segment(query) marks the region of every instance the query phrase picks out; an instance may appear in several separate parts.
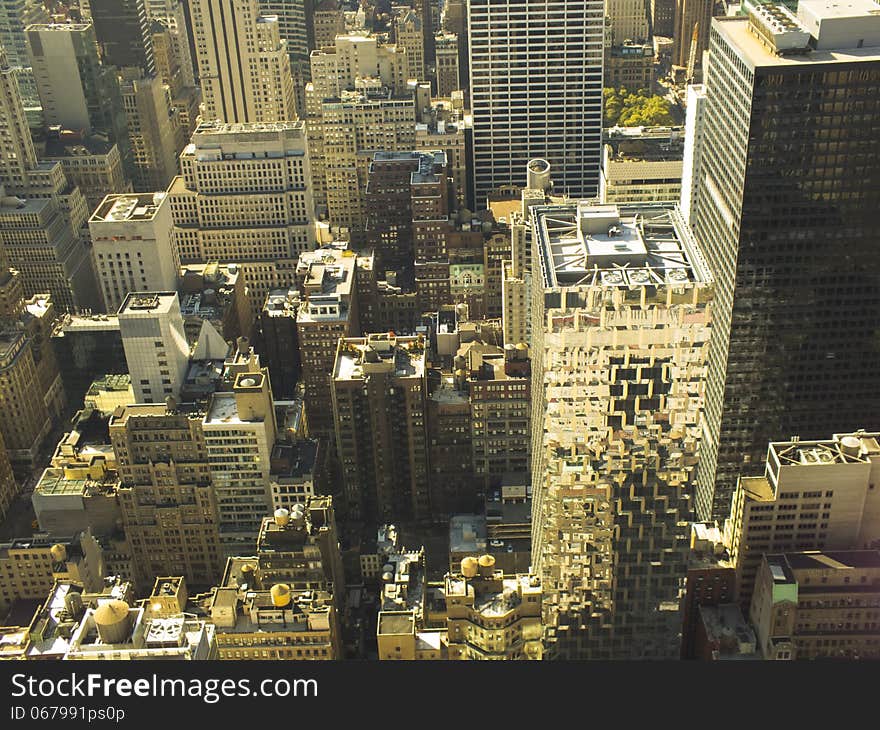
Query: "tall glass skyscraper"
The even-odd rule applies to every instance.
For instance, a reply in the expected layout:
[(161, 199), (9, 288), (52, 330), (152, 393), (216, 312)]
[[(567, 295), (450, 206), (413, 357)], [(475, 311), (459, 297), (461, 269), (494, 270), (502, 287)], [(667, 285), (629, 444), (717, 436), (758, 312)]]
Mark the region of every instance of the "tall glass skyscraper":
[(762, 471), (768, 442), (792, 437), (819, 438), (829, 433), (880, 428), (880, 390), (877, 386), (877, 366), (880, 356), (880, 115), (880, 6), (872, 0), (855, 0), (845, 6), (825, 0), (801, 0), (796, 16), (779, 5), (760, 5), (749, 17), (712, 20), (699, 179), (693, 181), (696, 200), (694, 231), (714, 273), (717, 288), (706, 394), (706, 424), (698, 477), (697, 512), (699, 519), (724, 518), (728, 513), (738, 474)]
[(477, 207), (483, 207), (488, 193), (499, 186), (513, 184), (523, 187), (527, 162), (535, 157), (547, 160), (554, 171), (555, 194), (567, 193), (571, 197), (594, 197), (598, 191), (601, 145), (602, 103), (602, 69), (605, 16), (603, 0), (576, 1), (570, 0), (468, 0), (468, 39), (470, 50), (470, 87), (473, 116), (473, 181)]

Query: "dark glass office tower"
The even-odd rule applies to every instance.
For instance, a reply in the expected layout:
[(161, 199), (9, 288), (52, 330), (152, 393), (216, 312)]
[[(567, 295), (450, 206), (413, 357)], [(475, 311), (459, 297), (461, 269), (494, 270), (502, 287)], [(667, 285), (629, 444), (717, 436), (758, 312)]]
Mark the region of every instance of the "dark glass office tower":
[(155, 76), (155, 66), (151, 35), (144, 0), (90, 0), (92, 20), (101, 52), (102, 63), (120, 68), (139, 66), (147, 76)]
[(727, 517), (731, 495), (739, 474), (761, 473), (769, 441), (880, 427), (880, 388), (876, 387), (880, 352), (880, 48), (880, 7), (871, 0), (856, 0), (845, 8), (818, 0), (801, 0), (796, 17), (779, 5), (764, 5), (749, 17), (712, 20), (700, 179), (694, 181), (696, 193), (695, 233), (717, 282), (705, 401), (706, 416), (696, 503), (699, 519)]

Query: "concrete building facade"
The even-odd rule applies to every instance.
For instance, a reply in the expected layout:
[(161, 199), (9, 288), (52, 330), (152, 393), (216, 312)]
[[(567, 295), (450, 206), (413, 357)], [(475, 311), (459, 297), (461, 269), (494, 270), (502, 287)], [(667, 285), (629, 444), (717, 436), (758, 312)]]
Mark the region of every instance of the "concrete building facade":
[(533, 562), (543, 583), (546, 638), (551, 656), (574, 658), (674, 657), (678, 655), (679, 598), (687, 569), (688, 526), (701, 430), (703, 384), (711, 321), (712, 276), (689, 230), (674, 205), (599, 206), (583, 203), (532, 207), (534, 280), (532, 306), (532, 418)]

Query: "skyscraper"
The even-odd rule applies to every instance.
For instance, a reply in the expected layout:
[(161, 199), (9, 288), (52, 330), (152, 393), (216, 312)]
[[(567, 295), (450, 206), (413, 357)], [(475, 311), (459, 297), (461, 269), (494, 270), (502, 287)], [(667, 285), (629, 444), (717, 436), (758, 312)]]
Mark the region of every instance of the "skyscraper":
[(361, 519), (380, 520), (401, 517), (425, 520), (430, 518), (432, 506), (429, 499), (427, 453), (425, 344), (423, 339), (412, 337), (395, 337), (390, 333), (369, 335), (365, 338), (340, 338), (333, 372), (332, 397), (337, 446), (344, 482), (346, 500), (354, 515)]
[(258, 314), (270, 289), (292, 285), (297, 257), (315, 246), (313, 206), (309, 182), (311, 175), (304, 122), (240, 125), (211, 122), (200, 124), (180, 158), (181, 176), (175, 178), (169, 190), (176, 244), (182, 263), (206, 263), (210, 261), (231, 261), (240, 265), (254, 312)]
[(877, 255), (876, 211), (880, 206), (880, 95), (880, 6), (870, 0), (861, 0), (845, 7), (823, 0), (801, 0), (796, 17), (779, 5), (763, 5), (751, 11), (751, 18), (713, 19), (698, 179), (693, 228), (719, 284), (706, 392), (706, 431), (700, 465), (697, 509), (699, 518), (725, 517), (738, 474), (760, 473), (767, 443), (795, 434), (805, 439), (860, 428), (880, 429), (880, 401), (874, 364), (880, 353), (880, 259)]
[(127, 172), (131, 174), (132, 161), (126, 121), (115, 68), (102, 66), (99, 58), (94, 28), (91, 23), (54, 23), (28, 26), (26, 30), (28, 48), (38, 93), (42, 104), (45, 123), (76, 131), (82, 130), (87, 134), (102, 132), (117, 144)]
[(695, 65), (700, 67), (703, 53), (708, 47), (709, 41), (709, 35), (715, 4), (714, 0), (676, 0), (673, 31), (673, 53), (672, 60), (673, 64), (684, 67), (688, 65), (693, 39), (693, 33), (697, 33), (695, 53)]
[[(137, 403), (163, 403), (169, 396), (177, 398), (188, 367), (190, 349), (187, 342), (177, 292), (132, 292), (123, 301), (118, 314), (120, 330)], [(124, 253), (125, 258), (130, 258), (130, 253)]]
[(22, 104), (17, 80), (18, 72), (10, 63), (4, 47), (0, 44), (0, 150), (0, 183), (18, 188), (27, 184), (28, 172), (36, 166), (37, 160), (32, 140)]
[(281, 39), (278, 16), (262, 16), (257, 0), (191, 0), (190, 8), (197, 52), (198, 71), (203, 93), (205, 121), (220, 120), (228, 123), (289, 121), (296, 119), (290, 62), (286, 42)]
[(171, 291), (177, 288), (179, 259), (172, 241), (173, 236), (170, 206), (166, 193), (143, 193), (132, 195), (109, 195), (102, 201), (89, 220), (92, 248), (97, 278), (101, 287), (106, 310), (111, 313), (116, 313), (129, 292), (148, 291)]
[(169, 88), (163, 84), (161, 79), (155, 76), (142, 77), (138, 69), (126, 68), (121, 76), (120, 92), (126, 114), (134, 167), (133, 184), (136, 191), (165, 191), (178, 171), (178, 156), (184, 146), (183, 135), (178, 131)]
[(600, 206), (582, 203), (533, 206), (532, 363), (532, 560), (545, 588), (544, 611), (547, 647), (550, 657), (582, 659), (674, 658), (680, 652), (677, 637), (679, 599), (687, 567), (690, 512), (701, 427), (703, 382), (710, 330), (712, 277), (677, 207), (666, 203)]
[(470, 0), (468, 7), (468, 38), (470, 50), (470, 83), (473, 117), (473, 177), (478, 208), (485, 204), (488, 192), (505, 184), (523, 185), (527, 161), (533, 158), (544, 158), (552, 165), (559, 188), (573, 197), (594, 197), (598, 191), (601, 144), (602, 104), (602, 72), (605, 23), (604, 3), (599, 0), (578, 3), (571, 0), (549, 4), (524, 0)]
[(103, 63), (120, 68), (141, 68), (144, 74), (151, 76), (156, 73), (150, 28), (144, 0), (90, 0), (90, 12)]

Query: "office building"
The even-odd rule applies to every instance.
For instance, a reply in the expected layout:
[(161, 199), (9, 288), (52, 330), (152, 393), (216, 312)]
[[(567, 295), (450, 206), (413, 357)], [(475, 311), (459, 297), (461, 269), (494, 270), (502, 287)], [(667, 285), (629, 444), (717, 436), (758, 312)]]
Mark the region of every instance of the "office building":
[(681, 198), (684, 145), (684, 130), (679, 127), (615, 127), (605, 131), (604, 140), (600, 190), (600, 200), (604, 203), (633, 202), (678, 202)]
[(596, 0), (587, 3), (566, 1), (549, 8), (522, 0), (507, 0), (501, 4), (487, 0), (472, 0), (468, 4), (468, 44), (470, 51), (470, 89), (473, 118), (473, 187), (477, 207), (483, 207), (490, 192), (501, 185), (522, 184), (527, 161), (540, 156), (554, 168), (558, 189), (574, 197), (594, 197), (598, 191), (601, 150), (601, 115), (602, 69), (605, 31), (605, 6)]
[(9, 657), (32, 661), (63, 660), (70, 646), (71, 638), (87, 608), (96, 609), (100, 603), (116, 599), (131, 603), (135, 602), (131, 584), (118, 578), (106, 579), (97, 586), (87, 588), (74, 578), (60, 580), (52, 586), (37, 600), (38, 604), (33, 616), (17, 641), (10, 635)]
[(737, 597), (747, 611), (753, 594), (756, 573), (763, 554), (809, 550), (842, 550), (874, 548), (880, 538), (880, 504), (874, 488), (880, 463), (880, 448), (877, 433), (856, 432), (851, 434), (839, 434), (830, 439), (818, 441), (802, 441), (795, 437), (786, 442), (771, 442), (767, 451), (765, 475), (758, 477), (741, 476), (734, 494), (730, 517), (725, 526), (725, 542), (736, 570)]
[(227, 564), (224, 583), (228, 584), (230, 576), (247, 564), (254, 568), (251, 580), (257, 580), (264, 590), (278, 583), (285, 583), (293, 590), (307, 590), (320, 591), (332, 595), (338, 608), (343, 607), (346, 583), (336, 521), (334, 502), (332, 496), (315, 496), (289, 510), (279, 508), (271, 516), (263, 519), (257, 540), (256, 558), (233, 558)]
[(847, 9), (818, 0), (801, 1), (797, 18), (782, 6), (762, 5), (752, 10), (749, 18), (714, 18), (706, 89), (694, 230), (719, 284), (706, 393), (706, 428), (696, 504), (699, 519), (724, 518), (739, 473), (760, 473), (767, 443), (794, 433), (807, 440), (861, 427), (877, 430), (880, 399), (871, 362), (877, 353), (874, 310), (880, 290), (880, 261), (873, 254), (876, 228), (872, 211), (880, 206), (880, 186), (873, 184), (872, 172), (880, 162), (880, 149), (873, 143), (880, 128), (880, 102), (873, 90), (880, 76), (880, 6), (867, 0)]
[(531, 370), (532, 422), (533, 562), (543, 585), (547, 649), (554, 658), (670, 658), (678, 655), (679, 599), (687, 568), (688, 528), (701, 428), (702, 389), (711, 322), (712, 276), (691, 234), (674, 205), (600, 206), (585, 202), (532, 207), (533, 271)]
[(202, 123), (180, 157), (181, 175), (173, 180), (169, 192), (176, 244), (182, 263), (237, 262), (250, 296), (252, 311), (258, 315), (270, 290), (293, 285), (297, 257), (315, 247), (314, 212), (309, 183), (311, 176), (305, 126), (303, 122), (236, 125), (213, 123)]
[[(264, 589), (278, 583), (285, 583), (295, 590), (309, 590), (322, 591), (332, 596), (341, 610), (344, 605), (345, 578), (336, 523), (336, 513), (332, 496), (315, 496), (289, 509), (276, 509), (272, 517), (264, 517), (257, 540), (256, 562), (251, 558), (238, 559), (239, 567), (247, 562), (253, 565), (255, 578)], [(234, 558), (226, 567), (226, 579), (236, 571)]]
[(128, 293), (118, 311), (119, 326), (133, 388), (138, 403), (164, 403), (168, 396), (177, 397), (186, 374), (190, 349), (186, 339), (177, 292), (162, 292)]
[(29, 25), (48, 21), (48, 12), (41, 4), (32, 0), (16, 0), (4, 4), (0, 10), (0, 44), (6, 51), (11, 66), (20, 68), (29, 67), (25, 34), (25, 28)]
[(702, 55), (709, 47), (710, 30), (716, 4), (714, 0), (675, 0), (675, 9), (673, 21), (673, 47), (672, 64), (678, 66), (687, 68), (692, 53), (695, 66), (702, 66)]
[(762, 659), (755, 632), (744, 616), (739, 605), (734, 603), (723, 603), (716, 605), (702, 604), (697, 609), (692, 654), (685, 658), (703, 661), (735, 661), (742, 660), (753, 661)]
[(551, 168), (546, 160), (534, 159), (527, 164), (527, 180), (525, 188), (502, 190), (490, 199), (489, 206), (496, 220), (507, 225), (510, 232), (510, 251), (502, 266), (502, 314), (504, 344), (531, 343), (531, 331), (532, 227), (529, 222), (531, 207), (545, 203), (566, 201), (564, 196), (552, 196)]
[(51, 337), (51, 342), (59, 369), (64, 390), (69, 404), (78, 407), (94, 380), (102, 375), (127, 372), (127, 365), (117, 316), (104, 314), (92, 315), (80, 315), (62, 314), (55, 323)]
[(177, 287), (179, 260), (172, 239), (173, 235), (170, 205), (165, 192), (124, 195), (108, 195), (97, 208), (89, 220), (89, 227), (95, 267), (107, 312), (116, 313), (129, 293), (153, 291), (174, 291)]
[(454, 34), (444, 33), (435, 37), (436, 69), (436, 96), (442, 99), (450, 98), (453, 91), (460, 89), (462, 85), (460, 80), (458, 38)]
[(52, 419), (45, 396), (46, 392), (39, 386), (37, 354), (28, 333), (21, 329), (19, 321), (7, 321), (0, 334), (0, 392), (2, 396), (0, 403), (0, 429), (8, 458), (18, 470), (30, 469), (35, 466), (41, 446), (52, 427)]
[(279, 583), (267, 589), (255, 588), (251, 578), (250, 583), (237, 580), (233, 584), (214, 588), (204, 602), (207, 614), (216, 631), (220, 660), (343, 660), (341, 627), (331, 595), (320, 591), (293, 590), (287, 584)]
[(464, 371), (471, 404), (471, 434), (473, 449), (474, 472), (488, 482), (503, 475), (520, 474), (524, 479), (529, 475), (531, 438), (529, 406), (531, 402), (531, 380), (529, 352), (525, 343), (507, 344), (503, 349), (474, 343), (471, 347), (463, 344), (456, 359)]
[(4, 521), (18, 493), (18, 485), (14, 477), (11, 464), (8, 455), (5, 444), (0, 433), (0, 521)]
[(682, 162), (680, 209), (687, 222), (692, 225), (694, 219), (696, 198), (695, 182), (702, 179), (701, 168), (701, 161), (703, 118), (706, 97), (705, 86), (701, 85), (688, 85), (687, 91), (685, 135)]
[(396, 337), (391, 333), (368, 335), (363, 338), (340, 338), (337, 351), (332, 383), (336, 443), (348, 505), (356, 518), (370, 520), (409, 518), (426, 521), (431, 516), (427, 456), (425, 344), (423, 337)]
[(336, 36), (344, 34), (346, 30), (344, 11), (339, 6), (337, 0), (322, 0), (315, 3), (313, 14), (311, 20), (312, 37), (309, 44), (309, 48), (320, 50), (334, 45)]
[(184, 140), (174, 116), (174, 110), (169, 88), (156, 76), (141, 78), (137, 70), (127, 69), (121, 79), (120, 90), (127, 121), (133, 161), (132, 183), (136, 191), (164, 191), (178, 172), (178, 156), (184, 146)]
[(152, 617), (148, 606), (133, 607), (122, 599), (99, 601), (97, 608), (87, 607), (73, 630), (64, 660), (213, 660), (218, 658), (215, 626), (205, 619), (182, 613), (176, 616)]
[(152, 77), (156, 72), (151, 36), (145, 4), (145, 0), (89, 0), (89, 12), (100, 51), (102, 63), (106, 66), (114, 66), (120, 70), (127, 68), (138, 68), (143, 76)]
[(55, 535), (73, 534), (90, 529), (97, 539), (120, 532), (122, 516), (117, 496), (119, 482), (115, 458), (110, 441), (108, 428), (109, 416), (87, 407), (76, 421), (73, 429), (63, 435), (56, 448), (49, 466), (41, 474), (32, 494), (31, 500), (40, 531)]
[(610, 42), (612, 46), (618, 46), (627, 42), (644, 41), (650, 38), (649, 23), (646, 4), (638, 0), (609, 0), (606, 11), (609, 20)]
[(127, 173), (132, 173), (132, 160), (125, 113), (123, 107), (115, 68), (101, 65), (94, 26), (90, 23), (43, 24), (31, 25), (26, 30), (29, 56), (43, 112), (44, 123), (48, 126), (60, 124), (63, 129), (82, 130), (88, 135), (99, 131), (107, 136), (109, 141), (117, 144)]
[[(10, 265), (20, 272), (25, 296), (31, 296), (48, 291), (57, 307), (62, 310), (72, 310), (78, 308), (99, 308), (100, 296), (96, 287), (90, 256), (61, 201), (51, 197), (18, 198), (6, 197), (0, 205), (0, 244), (5, 249)], [(61, 166), (57, 164), (57, 173), (63, 177)], [(76, 191), (79, 201), (85, 203)]]
[(606, 48), (604, 63), (604, 82), (605, 88), (626, 89), (632, 92), (643, 90), (650, 92), (653, 88), (654, 62), (654, 48), (651, 42), (628, 42)]
[(429, 371), (428, 388), (428, 397), (426, 401), (428, 480), (432, 512), (436, 515), (457, 515), (478, 509), (478, 491), (477, 480), (474, 474), (471, 438), (471, 409), (467, 393), (451, 374)]
[(376, 630), (379, 660), (436, 660), (444, 657), (443, 632), (436, 630), (426, 630), (427, 608), (427, 580), (424, 548), (409, 550), (397, 546), (382, 551), (381, 557), (385, 562), (382, 568), (382, 581)]
[(844, 550), (840, 551), (812, 551), (765, 555), (758, 571), (750, 613), (757, 637), (759, 649), (765, 660), (847, 659), (877, 659), (880, 655), (879, 627), (877, 607), (880, 603), (880, 553), (876, 550)]
[(106, 137), (95, 135), (88, 136), (71, 130), (61, 130), (56, 127), (47, 131), (46, 139), (37, 145), (39, 160), (60, 163), (67, 179), (71, 184), (77, 186), (85, 200), (88, 212), (93, 212), (107, 195), (132, 192), (132, 185), (123, 167), (118, 145), (107, 141)]
[(268, 370), (262, 367), (253, 350), (243, 351), (240, 338), (237, 352), (227, 370), (232, 379), (230, 391), (217, 391), (210, 397), (201, 427), (211, 469), (211, 479), (217, 499), (222, 543), (227, 555), (251, 555), (263, 517), (271, 508), (270, 487), (270, 458), (276, 435), (276, 423)]
[(172, 9), (174, 15), (153, 18), (151, 22), (151, 36), (156, 66), (156, 74), (169, 89), (177, 127), (184, 143), (189, 140), (197, 125), (202, 90), (195, 84), (193, 68), (184, 18), (185, 11), (181, 3), (176, 3)]
[(286, 43), (287, 52), (292, 62), (307, 60), (309, 52), (306, 23), (306, 0), (260, 0), (259, 5), (263, 16), (277, 16), (280, 39)]
[[(458, 45), (460, 82), (460, 88), (464, 89), (469, 87), (470, 71), (470, 57), (468, 35), (468, 5), (466, 0), (448, 0), (443, 5), (441, 12), (440, 27), (442, 31), (456, 36)], [(440, 46), (438, 41), (436, 47)]]
[[(356, 229), (364, 226), (367, 212), (364, 193), (366, 187), (368, 166), (375, 150), (382, 150), (387, 152), (410, 151), (415, 147), (415, 109), (412, 96), (396, 96), (389, 90), (369, 95), (359, 91), (343, 91), (339, 98), (322, 102), (319, 138), (323, 143), (323, 188), (326, 192), (326, 213), (332, 225)], [(321, 175), (322, 169), (318, 166), (312, 171), (313, 179)]]
[[(414, 258), (433, 257), (435, 250), (427, 251), (426, 239), (438, 238), (435, 227), (431, 229), (431, 237), (425, 229), (430, 223), (440, 227), (449, 217), (445, 153), (440, 151), (426, 152), (390, 152), (380, 151), (373, 154), (368, 170), (367, 184), (364, 195), (366, 204), (366, 224), (364, 233), (369, 246), (373, 248), (383, 270), (402, 269), (412, 265)], [(440, 252), (445, 253), (445, 247), (441, 247)], [(418, 247), (415, 239), (419, 237)]]
[[(710, 637), (717, 633), (712, 630), (713, 622), (708, 616), (713, 616), (720, 619), (738, 613), (740, 622), (744, 620), (738, 605), (732, 612), (725, 607), (735, 602), (736, 572), (724, 544), (721, 530), (712, 523), (695, 523), (691, 526), (690, 541), (690, 550), (682, 612), (682, 634), (681, 659), (706, 659), (704, 644), (713, 642)], [(716, 609), (714, 613), (708, 609)]]
[(0, 157), (0, 183), (13, 187), (23, 187), (27, 182), (27, 172), (36, 166), (37, 160), (22, 102), (18, 82), (19, 71), (10, 62), (8, 54), (0, 44), (0, 143), (4, 152)]
[(283, 509), (290, 511), (298, 504), (307, 504), (312, 497), (320, 496), (326, 492), (325, 473), (326, 458), (324, 448), (319, 440), (303, 439), (284, 442), (279, 437), (273, 448), (271, 458), (270, 488), (271, 494), (272, 510)]
[(494, 555), (486, 554), (478, 557), (469, 556), (462, 559), (460, 572), (446, 574), (445, 578), (446, 624), (449, 660), (509, 660), (542, 659), (542, 588), (538, 577), (525, 574), (509, 575), (496, 568)]
[[(151, 23), (151, 33), (156, 33), (156, 23), (169, 32), (170, 49), (175, 59), (180, 75), (182, 86), (191, 87), (196, 85), (195, 65), (193, 61), (195, 50), (192, 34), (189, 28), (187, 5), (183, 0), (145, 0), (147, 15), (148, 19)], [(154, 57), (157, 67), (157, 73), (161, 76), (165, 76), (161, 69), (160, 53), (154, 37)], [(173, 88), (174, 84), (169, 84)]]
[(300, 350), (301, 376), (303, 385), (308, 434), (333, 441), (334, 423), (331, 387), (339, 339), (358, 336), (360, 328), (357, 304), (356, 259), (352, 252), (330, 248), (323, 248), (301, 256), (297, 268), (297, 277), (301, 294), (306, 299), (297, 316), (297, 334)]
[(287, 122), (296, 119), (292, 79), (287, 44), (281, 37), (278, 17), (262, 15), (258, 0), (192, 0), (190, 7), (198, 70), (204, 105), (203, 120), (208, 123), (215, 121), (230, 123), (262, 123)]
[(193, 404), (139, 404), (125, 407), (111, 415), (109, 430), (120, 481), (118, 496), (126, 538), (130, 546), (134, 574), (132, 578), (139, 590), (147, 590), (155, 577), (169, 572), (185, 577), (189, 584), (206, 587), (216, 584), (223, 567), (219, 528), (219, 505), (211, 480), (212, 470), (202, 429), (203, 411)]
[(38, 162), (25, 119), (22, 99), (15, 82), (17, 71), (8, 65), (0, 52), (0, 132), (4, 146), (3, 162), (0, 170), (0, 243), (11, 266), (19, 272), (24, 296), (29, 297), (48, 292), (59, 309), (100, 307), (100, 302), (88, 251), (80, 237), (80, 230), (85, 225), (88, 214), (85, 200), (77, 187), (70, 185), (59, 162)]
[(89, 531), (71, 536), (52, 536), (39, 533), (27, 538), (19, 538), (0, 543), (0, 613), (5, 614), (16, 600), (42, 600), (52, 588), (56, 581), (74, 580), (94, 591), (100, 586), (104, 577), (104, 568), (100, 548)]
[[(254, 327), (254, 319), (242, 273), (238, 265), (213, 262), (206, 264), (188, 264), (179, 268), (178, 293), (187, 340), (190, 345), (195, 345), (201, 333), (205, 321), (209, 322), (225, 343), (237, 341), (239, 337), (251, 338)], [(273, 391), (276, 386), (273, 379)]]
[(293, 289), (272, 291), (268, 295), (260, 316), (261, 332), (261, 356), (269, 369), (273, 385), (273, 392), (276, 398), (286, 398), (293, 397), (300, 373), (299, 348), (297, 333), (297, 317), (301, 303), (299, 293)]
[(398, 11), (398, 15), (394, 19), (394, 27), (396, 44), (406, 50), (407, 66), (406, 78), (422, 81), (426, 79), (424, 35), (421, 16), (414, 10), (405, 6)]
[(651, 0), (650, 5), (652, 35), (672, 39), (674, 34), (675, 6), (675, 0)]

